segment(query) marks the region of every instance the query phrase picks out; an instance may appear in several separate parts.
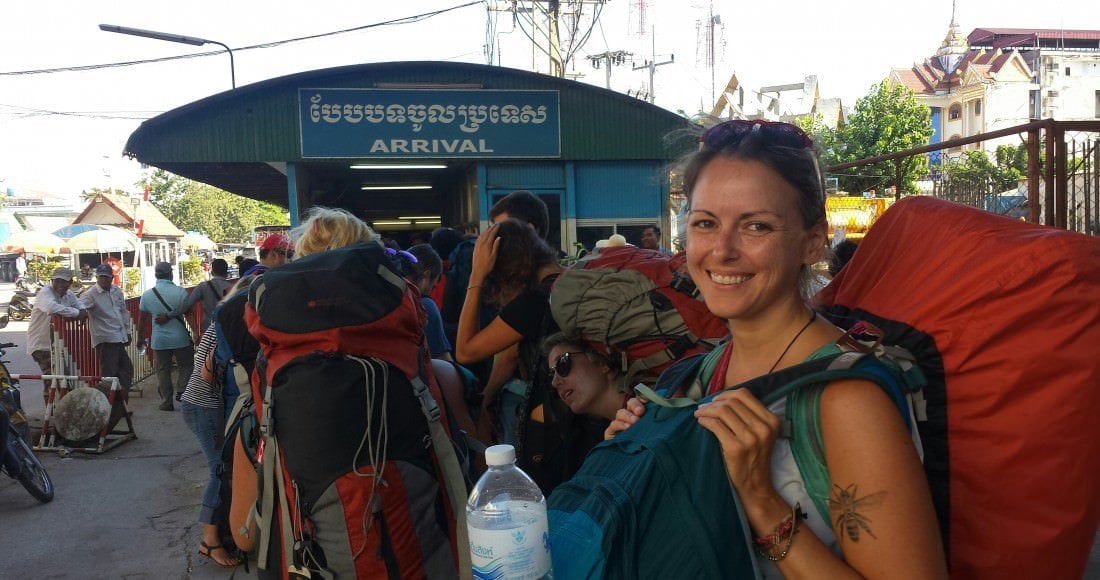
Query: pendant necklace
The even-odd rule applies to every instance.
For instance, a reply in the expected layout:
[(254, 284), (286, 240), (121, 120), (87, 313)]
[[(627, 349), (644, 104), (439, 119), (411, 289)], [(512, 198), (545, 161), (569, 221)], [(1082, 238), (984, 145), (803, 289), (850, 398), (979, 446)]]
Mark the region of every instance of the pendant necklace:
[(816, 319), (816, 313), (811, 309), (811, 316), (808, 321), (788, 344), (779, 357), (768, 371), (768, 373), (773, 372), (791, 348), (805, 331), (809, 328)]

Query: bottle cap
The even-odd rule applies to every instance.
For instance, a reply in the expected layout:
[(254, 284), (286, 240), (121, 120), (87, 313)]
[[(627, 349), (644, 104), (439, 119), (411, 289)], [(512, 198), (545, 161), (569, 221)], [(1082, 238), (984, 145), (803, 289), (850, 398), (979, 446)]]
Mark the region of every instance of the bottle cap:
[(487, 466), (501, 466), (514, 463), (516, 458), (515, 449), (512, 445), (506, 444), (501, 444), (488, 447), (485, 452), (485, 458)]

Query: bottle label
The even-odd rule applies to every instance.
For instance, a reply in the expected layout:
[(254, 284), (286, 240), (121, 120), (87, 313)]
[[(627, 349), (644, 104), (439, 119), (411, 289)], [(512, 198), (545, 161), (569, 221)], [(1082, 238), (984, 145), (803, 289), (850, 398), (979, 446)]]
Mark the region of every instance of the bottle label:
[(473, 573), (473, 577), (479, 579), (500, 579), (535, 580), (547, 576), (551, 570), (550, 543), (546, 518), (542, 517), (508, 529), (487, 529), (468, 527)]

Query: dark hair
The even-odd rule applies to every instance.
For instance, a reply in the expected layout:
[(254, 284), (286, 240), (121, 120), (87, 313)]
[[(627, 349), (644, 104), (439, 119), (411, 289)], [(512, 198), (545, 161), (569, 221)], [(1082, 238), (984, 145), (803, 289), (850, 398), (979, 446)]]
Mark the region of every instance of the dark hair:
[(426, 271), (430, 273), (430, 279), (433, 281), (437, 280), (442, 274), (442, 261), (438, 253), (428, 244), (418, 244), (409, 248), (408, 252), (417, 258), (420, 272), (422, 273)]
[(514, 218), (533, 225), (540, 238), (545, 239), (549, 231), (549, 222), (547, 206), (538, 196), (528, 191), (520, 190), (509, 194), (495, 203), (489, 211), (490, 220), (503, 213), (508, 213), (510, 218)]
[(245, 258), (243, 255), (238, 255), (234, 258), (236, 265), (240, 265)]
[(539, 270), (548, 264), (556, 262), (558, 253), (550, 248), (545, 241), (523, 222), (512, 217), (497, 224), (497, 233), (500, 238), (495, 266), (488, 277), (487, 297), (499, 305), (503, 295), (535, 287), (539, 281), (537, 277)]
[(431, 235), (430, 244), (441, 259), (448, 259), (453, 250), (463, 239), (463, 234), (454, 228), (448, 227), (437, 228)]
[(255, 266), (259, 264), (259, 262), (252, 258), (243, 258), (238, 265), (239, 270), (239, 274), (242, 275), (250, 269)]
[(743, 137), (728, 146), (717, 148), (705, 146), (682, 159), (684, 192), (686, 193), (690, 211), (694, 190), (699, 177), (705, 167), (716, 158), (725, 158), (757, 161), (769, 167), (798, 192), (796, 203), (807, 229), (825, 221), (824, 183), (814, 150), (808, 147), (800, 148), (780, 145), (769, 142), (767, 130), (754, 130), (746, 132)]
[(653, 230), (655, 235), (659, 237), (661, 233), (661, 229), (658, 225), (654, 224), (650, 224), (652, 225), (648, 225), (643, 228), (643, 233), (645, 229), (651, 229)]
[(210, 261), (210, 269), (212, 274), (216, 275), (223, 276), (227, 275), (228, 271), (228, 264), (225, 259), (218, 258)]
[(835, 276), (851, 259), (855, 252), (857, 247), (856, 243), (850, 240), (844, 240), (837, 245), (833, 250), (833, 254), (829, 262), (829, 272), (831, 276)]

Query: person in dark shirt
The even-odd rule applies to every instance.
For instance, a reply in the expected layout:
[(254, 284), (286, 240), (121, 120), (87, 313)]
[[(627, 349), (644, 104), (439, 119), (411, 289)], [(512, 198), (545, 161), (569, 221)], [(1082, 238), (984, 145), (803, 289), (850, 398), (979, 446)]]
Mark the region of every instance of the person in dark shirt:
[[(479, 361), (518, 345), (521, 372), (529, 383), (523, 410), (525, 420), (520, 421), (517, 451), (520, 465), (546, 493), (575, 473), (588, 447), (599, 439), (598, 430), (593, 437), (574, 417), (550, 386), (545, 353), (541, 350), (541, 342), (547, 336), (559, 330), (550, 312), (549, 300), (550, 288), (562, 269), (556, 259), (556, 252), (528, 225), (515, 219), (506, 219), (492, 226), (479, 236), (474, 252), (472, 271), (459, 323), (456, 358), (462, 364)], [(502, 305), (499, 314), (483, 329), (478, 324), (483, 292), (491, 303)]]

